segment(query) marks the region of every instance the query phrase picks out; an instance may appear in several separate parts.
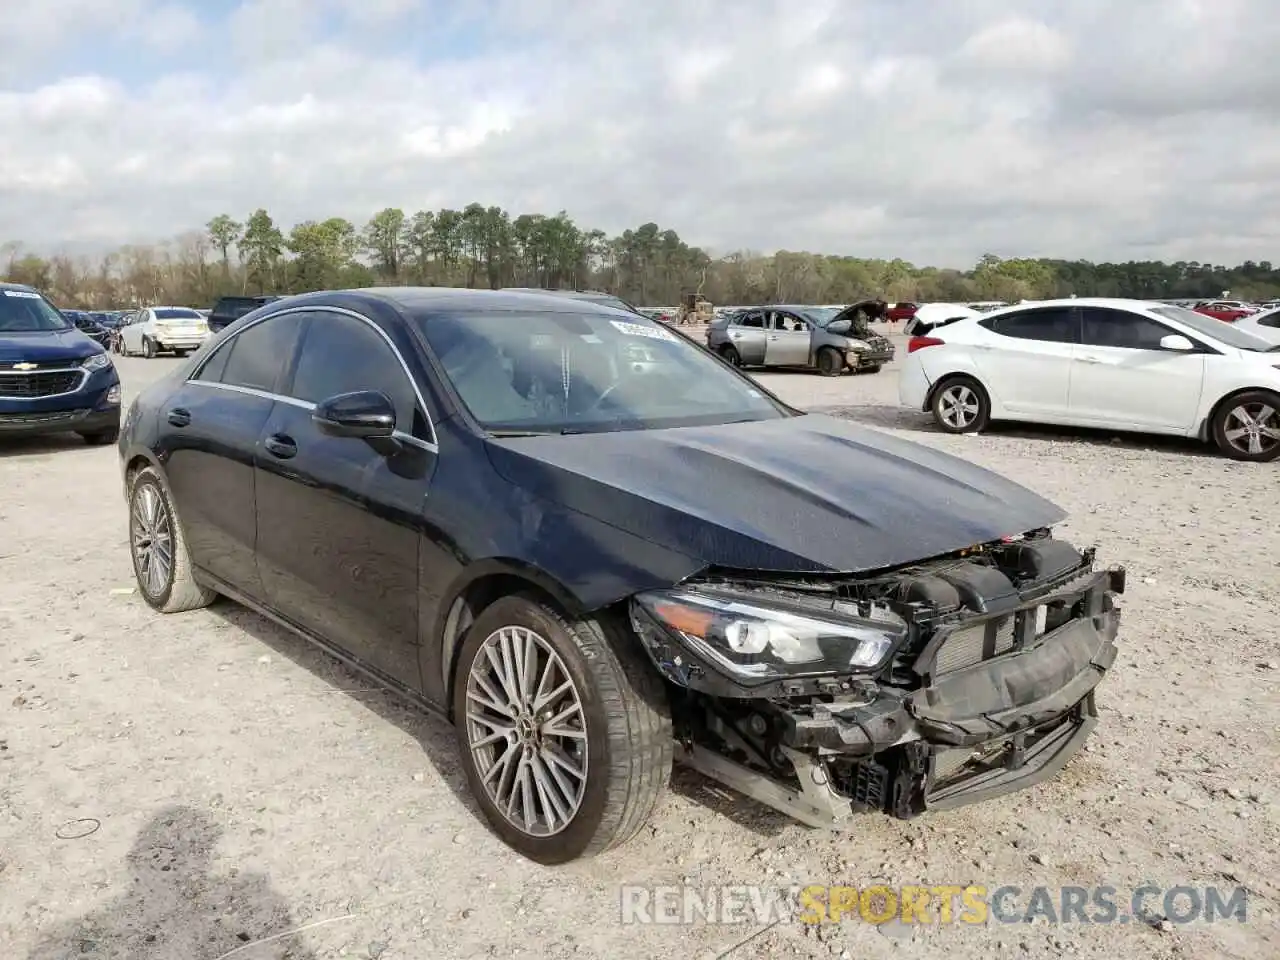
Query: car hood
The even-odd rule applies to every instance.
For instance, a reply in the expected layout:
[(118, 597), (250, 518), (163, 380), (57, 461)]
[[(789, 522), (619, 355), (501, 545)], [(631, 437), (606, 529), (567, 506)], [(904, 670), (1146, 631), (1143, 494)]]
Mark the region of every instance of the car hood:
[(772, 421), (645, 431), (496, 439), (487, 444), (495, 467), (506, 479), (536, 495), (713, 566), (742, 570), (862, 572), (898, 566), (1055, 523), (1065, 518), (1064, 511), (1018, 484), (970, 463), (927, 447), (823, 415), (811, 414)]
[(43, 331), (19, 333), (0, 331), (0, 363), (25, 361), (30, 362), (43, 362), (59, 360), (79, 360), (103, 351), (102, 347), (77, 329), (61, 331)]

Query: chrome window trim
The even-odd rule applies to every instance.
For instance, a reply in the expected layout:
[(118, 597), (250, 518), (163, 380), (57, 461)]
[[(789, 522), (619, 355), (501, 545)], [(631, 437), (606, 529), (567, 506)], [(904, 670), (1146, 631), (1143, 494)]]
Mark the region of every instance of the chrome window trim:
[[(200, 386), (282, 403), (312, 412), (316, 409), (317, 404), (296, 398), (248, 387), (194, 379), (189, 379), (187, 383)], [(397, 429), (392, 434), (395, 438), (410, 445), (429, 451), (438, 452), (438, 446), (434, 443), (428, 442)]]
[(388, 346), (410, 384), (426, 421), (431, 434), (431, 441), (425, 441), (399, 430), (395, 431), (394, 436), (425, 449), (438, 451), (438, 435), (424, 395), (401, 353), (389, 336), (378, 324), (362, 314), (345, 308), (321, 305), (311, 305), (286, 308), (255, 320), (225, 339), (203, 359), (188, 378), (186, 382), (221, 388), (290, 404), (304, 409), (315, 410), (315, 404), (295, 398), (256, 389), (201, 380), (200, 374), (214, 356), (244, 332), (268, 320), (288, 314), (328, 312), (346, 316), (363, 323), (375, 331)]
[[(81, 375), (80, 381), (70, 390), (55, 394), (36, 396), (10, 396), (0, 392), (0, 400), (13, 401), (40, 401), (69, 396), (80, 392), (84, 387), (93, 372), (77, 366), (73, 367), (53, 368), (35, 371), (16, 371), (10, 370), (0, 371), (0, 377), (8, 376), (15, 377), (27, 377), (38, 374), (75, 372)], [(0, 390), (4, 386), (0, 382)]]

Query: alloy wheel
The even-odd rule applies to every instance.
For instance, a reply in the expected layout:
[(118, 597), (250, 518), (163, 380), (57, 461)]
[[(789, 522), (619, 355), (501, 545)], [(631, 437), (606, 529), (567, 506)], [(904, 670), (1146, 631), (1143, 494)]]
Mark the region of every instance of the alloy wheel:
[(980, 406), (976, 393), (969, 387), (963, 384), (957, 384), (947, 388), (939, 395), (938, 406), (940, 418), (949, 426), (956, 429), (962, 429), (972, 424), (978, 417)]
[(581, 806), (587, 782), (587, 747), (585, 723), (581, 697), (561, 658), (544, 638), (524, 626), (507, 626), (491, 633), (476, 652), (467, 679), (465, 723), (468, 743), (478, 774), (490, 801), (514, 827), (530, 836), (547, 837), (563, 831), (573, 820)]
[(131, 517), (131, 538), (135, 568), (140, 585), (151, 598), (158, 598), (169, 584), (173, 566), (173, 528), (169, 511), (158, 489), (152, 483), (143, 483), (135, 489)]
[(1232, 409), (1226, 417), (1224, 435), (1231, 446), (1242, 453), (1255, 456), (1267, 453), (1280, 444), (1280, 411), (1265, 402), (1244, 403)]

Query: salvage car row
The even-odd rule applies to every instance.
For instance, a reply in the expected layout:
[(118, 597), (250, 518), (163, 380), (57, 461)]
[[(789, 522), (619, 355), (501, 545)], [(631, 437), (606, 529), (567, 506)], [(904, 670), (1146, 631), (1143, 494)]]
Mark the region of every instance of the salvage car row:
[[(807, 824), (833, 824), (862, 811), (908, 818), (998, 796), (1050, 777), (1081, 749), (1098, 721), (1093, 694), (1115, 659), (1123, 569), (1095, 569), (1094, 555), (1053, 536), (1063, 511), (1018, 485), (955, 457), (847, 422), (794, 409), (746, 375), (663, 324), (588, 298), (513, 291), (382, 288), (306, 295), (263, 304), (232, 323), (133, 401), (118, 430), (133, 562), (141, 597), (161, 613), (188, 612), (224, 595), (257, 610), (454, 725), (466, 779), (492, 829), (513, 848), (544, 864), (590, 855), (628, 840), (647, 822), (677, 760)], [(903, 399), (921, 405), (944, 384), (942, 410), (970, 409), (954, 378), (985, 391), (987, 417), (1009, 413), (1004, 384), (1078, 376), (1058, 361), (1152, 372), (1168, 359), (1105, 352), (1156, 350), (1199, 362), (1207, 384), (1274, 369), (1275, 354), (1207, 333), (1208, 319), (1132, 302), (1075, 300), (1013, 307), (947, 324), (912, 342)], [(36, 291), (4, 286), (6, 385), (62, 373), (84, 417), (119, 414), (119, 383), (107, 354), (68, 326)], [(870, 339), (854, 317), (783, 306), (758, 311), (767, 326), (725, 324), (725, 346), (748, 348), (747, 331), (766, 330), (762, 364), (822, 367), (814, 338)], [(1251, 444), (1271, 423), (1237, 385), (1225, 396), (1251, 419), (1224, 420)], [(1131, 344), (1113, 339), (1132, 316), (1168, 330)], [(16, 355), (36, 344), (63, 351), (49, 370)], [(770, 356), (771, 335), (797, 334), (794, 354)]]

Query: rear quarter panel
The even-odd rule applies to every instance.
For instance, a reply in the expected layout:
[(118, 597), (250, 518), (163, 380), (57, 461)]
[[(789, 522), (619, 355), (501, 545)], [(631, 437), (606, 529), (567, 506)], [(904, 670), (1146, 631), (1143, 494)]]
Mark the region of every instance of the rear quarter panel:
[(986, 331), (979, 327), (970, 328), (968, 323), (961, 329), (957, 323), (929, 333), (945, 341), (943, 345), (927, 347), (910, 356), (918, 356), (921, 367), (931, 386), (948, 375), (965, 374), (980, 382), (986, 390), (991, 402), (991, 416), (998, 419), (1007, 415), (1001, 399), (998, 383), (982, 371), (976, 359), (974, 348), (984, 342), (987, 336)]

